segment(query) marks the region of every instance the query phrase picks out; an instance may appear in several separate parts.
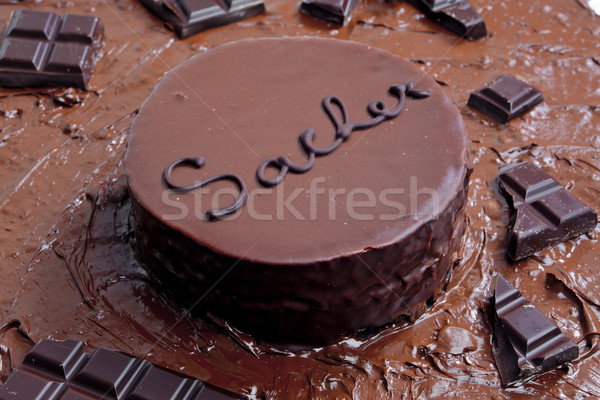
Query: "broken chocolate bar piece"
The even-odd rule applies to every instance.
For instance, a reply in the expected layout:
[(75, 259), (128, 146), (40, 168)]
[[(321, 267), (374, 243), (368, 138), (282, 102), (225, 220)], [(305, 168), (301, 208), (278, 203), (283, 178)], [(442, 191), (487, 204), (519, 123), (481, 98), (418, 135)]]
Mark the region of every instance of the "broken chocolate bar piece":
[(0, 389), (0, 400), (98, 400), (102, 399), (121, 400), (214, 400), (241, 399), (237, 394), (207, 385), (202, 382), (156, 366), (144, 360), (132, 357), (115, 351), (99, 348), (89, 355), (83, 353), (83, 346), (81, 342), (69, 340), (63, 341), (42, 340), (36, 344), (28, 354), (20, 368), (13, 372)]
[(577, 199), (546, 173), (531, 163), (519, 164), (501, 167), (498, 177), (500, 188), (512, 209), (511, 221), (508, 238), (508, 254), (511, 259), (518, 260), (533, 254), (544, 249), (593, 230), (597, 223), (597, 215), (592, 209)]
[(468, 101), (468, 105), (485, 115), (500, 123), (505, 123), (524, 113), (543, 101), (542, 93), (537, 89), (523, 82), (508, 74), (503, 74), (483, 87), (471, 93)]
[(531, 303), (524, 299), (521, 293), (502, 276), (498, 274), (495, 292), (495, 303), (493, 353), (503, 384), (508, 385), (522, 379), (547, 371), (577, 358), (579, 354), (578, 346), (563, 334), (542, 312)]
[(71, 86), (85, 89), (88, 85), (101, 47), (104, 28), (100, 19), (92, 16), (66, 14), (63, 18), (54, 13), (32, 10), (20, 10), (14, 12), (7, 30), (0, 35), (0, 86), (11, 87), (56, 86)]
[(460, 1), (454, 0), (407, 0), (408, 3), (414, 6), (422, 12), (429, 18), (435, 21), (443, 27), (461, 37), (472, 40), (480, 39), (487, 36), (487, 30), (485, 22), (478, 12), (465, 0)]
[(307, 15), (330, 22), (340, 25), (344, 25), (349, 19), (352, 13), (358, 4), (360, 0), (303, 0), (300, 6), (300, 10)]
[(251, 17), (265, 11), (263, 0), (140, 0), (145, 6), (157, 16), (166, 22), (177, 34), (182, 39), (208, 29), (220, 26)]

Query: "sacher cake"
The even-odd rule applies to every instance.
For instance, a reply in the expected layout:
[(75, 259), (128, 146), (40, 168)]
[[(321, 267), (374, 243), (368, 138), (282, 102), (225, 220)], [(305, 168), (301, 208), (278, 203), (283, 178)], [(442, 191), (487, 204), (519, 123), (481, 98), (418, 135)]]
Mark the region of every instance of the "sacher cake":
[[(133, 123), (124, 165), (136, 222), (136, 238), (143, 263), (167, 290), (188, 306), (203, 297), (201, 309), (207, 308), (242, 330), (269, 341), (292, 344), (324, 345), (345, 333), (376, 328), (407, 316), (415, 316), (438, 294), (458, 256), (469, 171), (466, 133), (459, 113), (438, 84), (408, 62), (390, 54), (358, 44), (331, 39), (293, 38), (246, 40), (217, 47), (187, 61), (164, 77), (145, 103)], [(226, 209), (244, 195), (248, 199), (231, 210)], [(212, 176), (221, 177), (210, 186), (201, 184)], [(204, 165), (194, 164), (202, 156)]]
[[(496, 179), (500, 167), (525, 162), (534, 163), (577, 199), (598, 210), (599, 174), (598, 19), (584, 1), (552, 0), (541, 3), (471, 1), (486, 23), (489, 36), (475, 41), (460, 40), (407, 3), (368, 1), (358, 5), (346, 26), (329, 25), (298, 12), (298, 5), (288, 1), (265, 2), (266, 13), (180, 40), (138, 1), (0, 4), (0, 17), (8, 22), (12, 11), (23, 8), (100, 17), (104, 27), (103, 45), (86, 90), (55, 88), (0, 89), (2, 129), (0, 156), (3, 284), (0, 293), (0, 381), (4, 382), (40, 339), (82, 341), (87, 352), (104, 346), (254, 399), (308, 399), (485, 398), (522, 399), (600, 397), (598, 349), (598, 229), (514, 262), (506, 256), (509, 208)], [(534, 306), (578, 348), (578, 358), (506, 389), (495, 361), (493, 304), (499, 273), (507, 293), (518, 293), (523, 304)], [(512, 74), (543, 92), (544, 102), (508, 123), (497, 122), (466, 106), (470, 94), (503, 74)]]

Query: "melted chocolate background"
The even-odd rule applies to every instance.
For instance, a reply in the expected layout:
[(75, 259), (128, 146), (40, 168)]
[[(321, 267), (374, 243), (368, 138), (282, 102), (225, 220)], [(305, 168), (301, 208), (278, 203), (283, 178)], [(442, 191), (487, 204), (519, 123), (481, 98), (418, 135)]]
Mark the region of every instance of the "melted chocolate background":
[[(597, 272), (600, 261), (599, 229), (517, 263), (507, 262), (505, 252), (508, 212), (494, 181), (499, 165), (521, 161), (534, 161), (585, 203), (598, 210), (600, 194), (600, 58), (600, 21), (577, 0), (517, 1), (471, 1), (485, 18), (492, 37), (475, 42), (459, 41), (406, 4), (367, 1), (358, 6), (348, 27), (337, 29), (299, 14), (293, 1), (267, 1), (267, 14), (179, 41), (134, 0), (107, 2), (96, 1), (23, 3), (27, 7), (100, 16), (106, 27), (104, 57), (98, 61), (89, 93), (69, 89), (1, 90), (0, 191), (0, 269), (3, 283), (0, 288), (0, 366), (3, 378), (19, 363), (33, 342), (46, 338), (84, 340), (88, 347), (104, 346), (129, 353), (256, 398), (296, 399), (301, 398), (430, 398), (567, 399), (599, 396), (600, 279)], [(244, 37), (307, 35), (343, 38), (368, 43), (408, 58), (439, 81), (462, 113), (468, 131), (474, 167), (466, 212), (468, 220), (459, 262), (442, 297), (411, 327), (389, 327), (369, 339), (348, 338), (328, 347), (294, 355), (259, 345), (220, 321), (195, 321), (176, 308), (149, 284), (145, 273), (133, 258), (129, 200), (123, 185), (121, 164), (130, 124), (141, 104), (164, 73), (199, 51)], [(495, 273), (500, 272), (581, 347), (577, 361), (511, 389), (502, 389), (491, 354), (491, 330), (488, 314)], [(465, 106), (469, 93), (506, 71), (542, 90), (546, 101), (527, 114), (501, 127)], [(6, 22), (15, 5), (1, 5), (0, 15)]]

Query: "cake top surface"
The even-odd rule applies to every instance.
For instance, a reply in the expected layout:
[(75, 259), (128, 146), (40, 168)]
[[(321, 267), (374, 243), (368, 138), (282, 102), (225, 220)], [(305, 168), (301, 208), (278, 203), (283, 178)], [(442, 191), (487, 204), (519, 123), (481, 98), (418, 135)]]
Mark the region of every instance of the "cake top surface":
[[(226, 255), (269, 263), (306, 263), (329, 259), (395, 243), (429, 220), (438, 216), (462, 188), (468, 160), (466, 133), (459, 113), (437, 83), (407, 61), (383, 51), (351, 42), (311, 38), (246, 40), (217, 47), (184, 63), (165, 76), (142, 107), (133, 124), (125, 162), (128, 183), (133, 195), (147, 211), (199, 243)], [(198, 190), (184, 192), (168, 190), (162, 175), (168, 165), (183, 158), (203, 156), (205, 163), (201, 168), (182, 166), (172, 171), (171, 180), (180, 187), (221, 174), (235, 174), (248, 186), (248, 202), (239, 211), (221, 220), (206, 220), (205, 210), (230, 204), (239, 190), (229, 182), (219, 181)], [(265, 161), (285, 155), (293, 164), (304, 165), (312, 152), (304, 149), (299, 138), (306, 129), (314, 129), (314, 138), (310, 142), (317, 149), (327, 148), (336, 143), (335, 151), (316, 157), (309, 171), (301, 173), (288, 172), (277, 186), (267, 187), (258, 180), (257, 171)], [(376, 120), (366, 109), (373, 100), (382, 100), (391, 112), (401, 102), (405, 107), (396, 115)], [(426, 91), (421, 99), (410, 93), (389, 93), (391, 85), (401, 85), (412, 81), (415, 90)], [(336, 142), (336, 132), (365, 121), (374, 126), (364, 130), (347, 128), (347, 140)], [(274, 177), (281, 171), (272, 165), (260, 175), (264, 181)]]

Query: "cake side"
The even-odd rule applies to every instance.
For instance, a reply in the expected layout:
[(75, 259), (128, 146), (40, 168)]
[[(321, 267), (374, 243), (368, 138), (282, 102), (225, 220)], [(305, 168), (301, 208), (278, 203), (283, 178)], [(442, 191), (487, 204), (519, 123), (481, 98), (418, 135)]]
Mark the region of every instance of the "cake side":
[(360, 255), (340, 257), (333, 260), (304, 265), (267, 265), (228, 257), (198, 245), (195, 241), (173, 230), (155, 218), (132, 198), (135, 219), (137, 253), (157, 284), (181, 305), (194, 305), (192, 313), (200, 317), (208, 311), (223, 318), (235, 327), (253, 335), (257, 339), (284, 346), (319, 346), (331, 342), (345, 334), (352, 334), (362, 330), (375, 330), (391, 322), (412, 323), (425, 311), (427, 301), (436, 299), (447, 280), (454, 264), (457, 260), (464, 226), (464, 213), (462, 209), (466, 201), (468, 178), (463, 189), (439, 218), (424, 225), (411, 235), (395, 244), (382, 248), (369, 250)]

